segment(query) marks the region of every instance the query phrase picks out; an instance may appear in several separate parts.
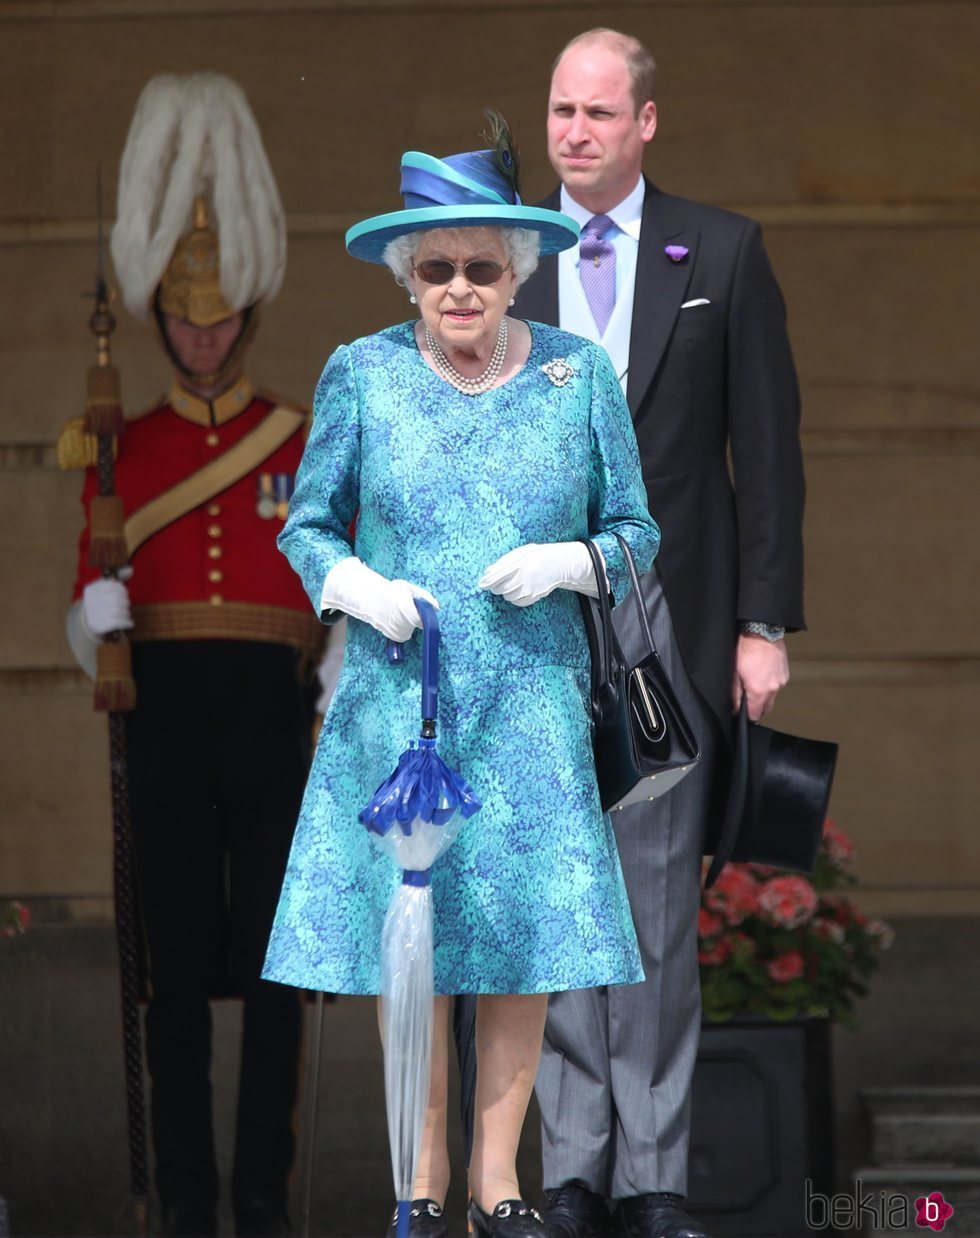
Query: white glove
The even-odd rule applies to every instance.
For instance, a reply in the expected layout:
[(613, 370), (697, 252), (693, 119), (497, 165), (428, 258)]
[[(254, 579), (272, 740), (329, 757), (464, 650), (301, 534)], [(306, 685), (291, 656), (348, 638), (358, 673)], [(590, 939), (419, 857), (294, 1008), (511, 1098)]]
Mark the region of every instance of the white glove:
[(103, 578), (89, 583), (83, 590), (80, 618), (83, 632), (98, 643), (111, 631), (129, 629), (134, 627), (127, 588), (121, 579)]
[(479, 582), (479, 587), (487, 589), (517, 606), (528, 606), (559, 588), (569, 589), (595, 598), (599, 597), (592, 560), (584, 544), (579, 541), (541, 544), (527, 544), (508, 552), (487, 568)]
[(405, 642), (422, 623), (414, 601), (416, 597), (424, 598), (439, 610), (439, 603), (428, 591), (405, 580), (390, 580), (370, 568), (354, 555), (340, 561), (327, 573), (321, 597), (321, 611), (335, 609), (368, 623), (392, 641)]

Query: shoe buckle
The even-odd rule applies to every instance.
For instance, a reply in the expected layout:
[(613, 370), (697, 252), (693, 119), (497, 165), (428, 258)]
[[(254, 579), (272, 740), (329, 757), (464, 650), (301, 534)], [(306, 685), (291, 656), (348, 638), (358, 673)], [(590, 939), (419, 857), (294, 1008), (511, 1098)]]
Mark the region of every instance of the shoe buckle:
[(496, 1215), (500, 1218), (504, 1219), (510, 1217), (512, 1210), (511, 1206), (509, 1202), (503, 1202), (496, 1208)]
[[(435, 1202), (430, 1200), (426, 1205), (426, 1210), (430, 1216), (436, 1218), (442, 1216), (442, 1209)], [(417, 1213), (412, 1214), (417, 1216)]]

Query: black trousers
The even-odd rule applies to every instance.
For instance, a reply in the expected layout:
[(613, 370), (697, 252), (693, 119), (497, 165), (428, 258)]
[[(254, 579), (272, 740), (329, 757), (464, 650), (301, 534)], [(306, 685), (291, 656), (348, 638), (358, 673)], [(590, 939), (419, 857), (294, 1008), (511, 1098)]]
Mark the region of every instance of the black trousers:
[(141, 908), (148, 947), (151, 994), (146, 1017), (147, 1059), (152, 1082), (151, 1117), (158, 1190), (162, 1206), (210, 1219), (217, 1213), (218, 1181), (212, 1118), (210, 997), (231, 987), (244, 1002), (232, 1202), (238, 1222), (255, 1206), (284, 1213), (295, 1146), (293, 1119), (298, 1087), (301, 1016), (299, 992), (259, 978), (309, 766), (311, 717), (298, 654), (284, 645), (229, 641), (136, 642), (133, 650), (138, 702), (128, 721), (130, 804)]

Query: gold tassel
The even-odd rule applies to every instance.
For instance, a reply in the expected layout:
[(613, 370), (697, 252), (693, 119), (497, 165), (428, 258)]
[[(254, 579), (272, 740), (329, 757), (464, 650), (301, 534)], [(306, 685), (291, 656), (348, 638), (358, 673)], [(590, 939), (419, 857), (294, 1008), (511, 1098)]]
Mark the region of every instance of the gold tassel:
[(126, 565), (129, 557), (124, 531), (125, 515), (121, 497), (114, 495), (105, 496), (101, 495), (93, 497), (90, 510), (90, 537), (89, 560), (91, 565), (101, 569), (115, 569)]
[(116, 435), (124, 430), (124, 419), (121, 401), (119, 374), (115, 367), (110, 364), (93, 366), (88, 370), (86, 390), (85, 417), (85, 431), (92, 434), (111, 433)]
[(97, 647), (97, 674), (95, 690), (94, 708), (100, 712), (132, 711), (136, 704), (136, 687), (131, 672), (131, 653), (128, 639), (122, 635), (116, 640), (104, 642)]

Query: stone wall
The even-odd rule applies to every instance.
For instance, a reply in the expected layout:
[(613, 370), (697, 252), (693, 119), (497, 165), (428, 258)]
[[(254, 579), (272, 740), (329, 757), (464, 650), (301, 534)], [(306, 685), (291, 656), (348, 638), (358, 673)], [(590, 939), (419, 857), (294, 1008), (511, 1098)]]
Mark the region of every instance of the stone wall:
[[(550, 187), (542, 128), (550, 61), (569, 36), (599, 22), (634, 32), (652, 47), (661, 66), (660, 123), (647, 170), (664, 189), (746, 211), (760, 219), (788, 302), (803, 391), (809, 494), (807, 529), (809, 633), (791, 639), (794, 681), (778, 707), (775, 724), (842, 743), (833, 814), (857, 839), (866, 907), (907, 913), (980, 911), (980, 834), (975, 830), (980, 784), (972, 723), (980, 708), (980, 645), (976, 620), (980, 475), (980, 380), (974, 336), (980, 316), (980, 88), (975, 72), (980, 13), (977, 3), (799, 0), (687, 0), (602, 4), (561, 0), (503, 0), (464, 9), (445, 0), (0, 0), (0, 373), (0, 580), (0, 759), (3, 769), (0, 890), (80, 916), (104, 914), (111, 885), (105, 720), (91, 712), (89, 683), (76, 671), (62, 633), (79, 523), (79, 476), (56, 472), (52, 447), (62, 420), (79, 412), (93, 345), (86, 327), (95, 256), (95, 168), (101, 164), (109, 215), (125, 132), (140, 88), (154, 72), (217, 69), (243, 82), (258, 117), (290, 220), (290, 261), (283, 294), (266, 312), (250, 370), (267, 387), (307, 400), (324, 359), (338, 343), (409, 314), (387, 274), (346, 257), (341, 234), (356, 219), (397, 206), (397, 160), (406, 147), (446, 153), (475, 146), (484, 105), (501, 107), (521, 134), (528, 199)], [(163, 391), (168, 375), (148, 331), (121, 316), (113, 347), (130, 413)]]

